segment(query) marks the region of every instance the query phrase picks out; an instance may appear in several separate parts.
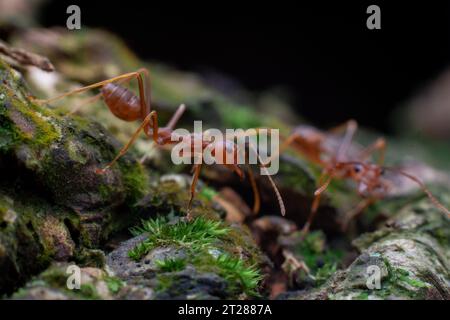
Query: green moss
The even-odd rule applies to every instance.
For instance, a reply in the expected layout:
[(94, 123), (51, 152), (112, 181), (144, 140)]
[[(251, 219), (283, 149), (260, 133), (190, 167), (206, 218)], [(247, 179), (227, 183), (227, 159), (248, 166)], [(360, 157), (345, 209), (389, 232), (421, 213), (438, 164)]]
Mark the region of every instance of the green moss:
[[(408, 297), (414, 299), (424, 299), (426, 292), (426, 290), (430, 285), (418, 279), (411, 276), (409, 271), (399, 268), (393, 267), (387, 259), (383, 259), (388, 271), (388, 275), (387, 280), (383, 281), (381, 290), (377, 290), (373, 293), (382, 298), (386, 298), (390, 296), (404, 297)], [(418, 290), (411, 290), (405, 287), (405, 283), (410, 286), (415, 288)]]
[(257, 288), (259, 283), (262, 279), (262, 277), (258, 269), (255, 265), (246, 265), (242, 259), (234, 257), (224, 253), (219, 255), (217, 258), (210, 256), (206, 258), (200, 258), (196, 261), (196, 265), (198, 265), (200, 270), (207, 272), (215, 272), (226, 280), (229, 285), (228, 289), (232, 292), (238, 292), (242, 291), (249, 296), (258, 296)]
[[(188, 257), (182, 259), (178, 258), (171, 258), (155, 262), (162, 272), (176, 272), (184, 269), (187, 264), (195, 267), (197, 271), (215, 273), (227, 281), (229, 293), (233, 296), (243, 292), (250, 296), (256, 296), (259, 283), (262, 278), (260, 273), (253, 261), (258, 260), (254, 257), (247, 260), (242, 259), (236, 250), (239, 245), (229, 246), (229, 242), (233, 241), (229, 234), (234, 232), (233, 228), (225, 226), (224, 222), (210, 220), (200, 217), (188, 222), (180, 219), (176, 224), (171, 224), (164, 218), (157, 218), (142, 222), (142, 226), (131, 230), (136, 235), (147, 233), (149, 237), (129, 252), (130, 258), (137, 261), (152, 249), (163, 246), (172, 246), (182, 249)], [(166, 276), (158, 278), (160, 290), (172, 285), (171, 280)]]
[(4, 152), (8, 150), (13, 145), (18, 141), (18, 136), (15, 131), (11, 122), (8, 118), (1, 114), (0, 115), (0, 152)]
[(111, 192), (113, 191), (110, 185), (102, 184), (103, 185), (99, 185), (98, 190), (100, 194), (103, 199), (108, 200), (110, 197)]
[(167, 272), (174, 272), (182, 270), (185, 263), (189, 263), (195, 267), (197, 271), (205, 273), (212, 273), (216, 274), (225, 280), (227, 284), (227, 294), (232, 297), (236, 297), (243, 292), (248, 296), (255, 297), (259, 295), (257, 290), (262, 277), (257, 267), (248, 264), (238, 257), (234, 257), (226, 253), (222, 253), (216, 257), (206, 252), (194, 254), (192, 251), (187, 262), (184, 260), (179, 261), (174, 264), (171, 263), (170, 270), (161, 270), (165, 272), (157, 275), (158, 284), (155, 290), (162, 292), (168, 290), (176, 290), (177, 283), (176, 278), (176, 274), (170, 274)]
[(0, 60), (0, 76), (3, 80), (3, 84), (0, 88), (0, 137), (0, 150), (5, 151), (15, 146), (19, 143), (25, 143), (34, 150), (39, 150), (41, 147), (49, 145), (60, 138), (59, 117), (50, 110), (28, 101), (28, 93), (17, 72), (10, 68), (7, 64)]
[(110, 292), (110, 293), (115, 294), (117, 294), (124, 285), (124, 282), (118, 278), (114, 277), (105, 277), (103, 280), (105, 281), (107, 285)]
[(148, 191), (148, 176), (140, 163), (134, 162), (130, 164), (122, 161), (120, 165), (122, 173), (122, 177), (126, 192), (127, 197), (126, 202), (131, 205), (135, 203), (139, 199)]
[(4, 260), (0, 262), (0, 267), (11, 268), (9, 272), (10, 276), (0, 281), (0, 292), (10, 291), (22, 281), (28, 280), (31, 276), (40, 272), (47, 267), (53, 259), (67, 259), (71, 257), (74, 247), (63, 221), (69, 214), (59, 208), (52, 206), (38, 198), (26, 193), (20, 195), (9, 189), (0, 189), (0, 250)]
[(190, 222), (180, 220), (175, 224), (169, 224), (166, 218), (159, 218), (143, 221), (141, 227), (132, 228), (132, 234), (137, 235), (144, 233), (148, 233), (149, 237), (144, 241), (129, 252), (130, 258), (137, 260), (154, 248), (163, 245), (173, 245), (188, 248), (192, 250), (197, 251), (209, 246), (217, 239), (227, 233), (228, 229), (218, 221), (213, 221), (199, 217)]
[(77, 144), (75, 144), (73, 140), (70, 140), (65, 143), (65, 148), (67, 149), (69, 157), (74, 161), (83, 165), (85, 165), (86, 164), (88, 160), (86, 156), (81, 152), (80, 151)]
[(321, 285), (335, 273), (343, 255), (342, 251), (330, 249), (326, 247), (326, 241), (324, 233), (321, 231), (312, 231), (295, 247), (295, 252), (302, 257), (305, 263), (310, 270), (311, 274), (316, 279), (316, 285)]
[[(32, 145), (36, 147), (48, 146), (53, 142), (60, 138), (60, 134), (58, 129), (58, 125), (56, 122), (57, 116), (54, 114), (44, 110), (43, 108), (28, 104), (27, 105), (18, 100), (13, 102), (16, 109), (35, 126), (36, 133), (32, 136), (22, 133), (20, 135), (23, 140), (27, 140)], [(52, 118), (49, 117), (50, 114)]]
[(76, 292), (80, 295), (85, 299), (92, 300), (96, 300), (101, 299), (94, 285), (90, 283), (86, 283), (88, 284), (81, 284), (80, 287), (79, 292), (80, 293)]
[(361, 300), (368, 300), (369, 294), (368, 292), (361, 292), (357, 297), (356, 295), (356, 299)]
[(186, 260), (181, 258), (168, 258), (164, 260), (158, 260), (155, 262), (158, 267), (161, 271), (167, 272), (171, 272), (180, 271), (184, 269), (186, 265)]
[(173, 275), (166, 273), (160, 273), (156, 275), (156, 277), (157, 283), (155, 287), (155, 291), (160, 292), (165, 292), (172, 289), (176, 284), (174, 281), (174, 279)]
[[(316, 280), (316, 285), (318, 286), (326, 282), (337, 270), (337, 265), (339, 265), (335, 262), (328, 262), (328, 261), (321, 267), (317, 268), (317, 269), (314, 276)], [(325, 258), (328, 259), (330, 258)]]
[(40, 281), (44, 281), (46, 285), (47, 285), (54, 288), (67, 288), (66, 284), (68, 275), (66, 274), (64, 268), (50, 267), (42, 273), (40, 274), (39, 279), (35, 279)]
[(199, 193), (200, 198), (201, 197), (202, 197), (207, 200), (210, 201), (218, 194), (216, 190), (210, 187), (206, 186), (203, 186)]
[(262, 256), (259, 248), (253, 241), (250, 230), (244, 225), (239, 226), (231, 225), (227, 234), (222, 237), (222, 241), (217, 245), (219, 249), (225, 252), (229, 252), (236, 256), (241, 255), (244, 251), (249, 265), (258, 265), (262, 263)]
[(87, 267), (104, 268), (106, 261), (105, 253), (101, 250), (95, 249), (81, 248), (76, 251), (74, 259), (77, 264), (82, 267)]
[(389, 278), (388, 280), (391, 284), (396, 285), (401, 285), (401, 281), (417, 288), (424, 288), (429, 286), (424, 282), (423, 282), (418, 279), (413, 278), (410, 276), (410, 272), (404, 269), (400, 268), (394, 268), (388, 264), (389, 266), (388, 271), (389, 269)]
[(407, 275), (403, 275), (398, 279), (401, 281), (405, 282), (414, 287), (419, 288), (424, 288), (428, 287), (428, 284), (417, 279), (414, 279), (408, 276), (408, 273)]

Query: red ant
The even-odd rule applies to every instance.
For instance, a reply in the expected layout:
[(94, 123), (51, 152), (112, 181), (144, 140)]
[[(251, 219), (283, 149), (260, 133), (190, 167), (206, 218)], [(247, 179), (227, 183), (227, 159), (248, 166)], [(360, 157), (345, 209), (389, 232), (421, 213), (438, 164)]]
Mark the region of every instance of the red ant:
[[(323, 169), (318, 183), (319, 187), (315, 192), (310, 214), (302, 230), (304, 234), (308, 232), (319, 206), (320, 198), (333, 179), (350, 179), (357, 183), (357, 192), (363, 199), (358, 205), (347, 214), (343, 226), (344, 231), (349, 221), (375, 202), (386, 197), (391, 189), (391, 182), (383, 176), (388, 171), (406, 177), (418, 185), (436, 207), (450, 217), (450, 211), (441, 204), (431, 193), (420, 179), (399, 169), (383, 166), (386, 141), (381, 137), (366, 148), (359, 150), (352, 143), (353, 137), (357, 129), (357, 124), (354, 119), (325, 133), (308, 126), (299, 126), (295, 128), (290, 136), (285, 140), (280, 148), (280, 153), (290, 145), (309, 160), (320, 165)], [(378, 164), (369, 161), (372, 154), (379, 150)], [(344, 130), (344, 138), (338, 139), (336, 134)]]
[[(142, 131), (156, 143), (161, 146), (177, 143), (181, 139), (193, 149), (200, 141), (201, 154), (191, 153), (191, 158), (200, 157), (203, 161), (203, 151), (207, 148), (212, 148), (211, 155), (216, 158), (223, 154), (223, 159), (218, 158), (216, 163), (223, 163), (229, 169), (238, 174), (240, 178), (244, 179), (244, 174), (237, 163), (238, 153), (237, 145), (233, 141), (224, 140), (211, 142), (205, 139), (205, 133), (199, 134), (192, 133), (187, 136), (178, 136), (177, 139), (172, 139), (175, 127), (186, 108), (184, 104), (180, 105), (165, 127), (158, 127), (157, 111), (151, 110), (151, 88), (149, 70), (142, 68), (137, 71), (125, 74), (80, 88), (71, 91), (50, 99), (41, 100), (35, 99), (39, 104), (48, 103), (78, 93), (97, 88), (101, 88), (101, 93), (93, 98), (103, 98), (112, 113), (117, 117), (125, 121), (141, 121), (139, 128), (135, 131), (128, 143), (124, 146), (113, 160), (102, 169), (97, 170), (97, 173), (102, 174), (112, 166), (120, 157), (124, 155), (136, 140)], [(196, 189), (196, 185), (201, 171), (202, 162), (193, 165), (193, 175), (187, 212), (187, 218), (191, 218), (191, 208)], [(136, 78), (138, 82), (139, 98), (129, 89), (113, 82), (119, 83), (131, 81)], [(254, 211), (258, 210), (260, 206), (259, 194), (252, 173), (248, 169), (255, 200)], [(280, 194), (271, 176), (267, 175), (277, 197), (282, 215), (285, 213), (285, 207)], [(225, 159), (234, 159), (233, 164), (226, 164)], [(262, 171), (267, 169), (261, 166)], [(89, 102), (93, 101), (92, 97)], [(215, 154), (218, 149), (219, 153)]]

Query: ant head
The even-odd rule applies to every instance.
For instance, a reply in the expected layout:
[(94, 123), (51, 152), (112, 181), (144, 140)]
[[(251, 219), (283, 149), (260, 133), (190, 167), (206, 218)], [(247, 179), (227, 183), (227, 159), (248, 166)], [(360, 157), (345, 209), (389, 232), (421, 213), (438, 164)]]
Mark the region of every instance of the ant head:
[[(360, 172), (358, 189), (359, 193), (364, 196), (369, 196), (378, 198), (382, 198), (389, 192), (390, 186), (387, 180), (382, 177), (384, 174), (384, 168), (378, 165), (372, 164), (368, 164), (363, 166), (359, 172)], [(355, 165), (354, 170), (358, 167)]]
[(367, 166), (365, 164), (357, 162), (350, 162), (346, 163), (339, 163), (336, 168), (341, 168), (345, 170), (349, 176), (355, 180), (359, 180), (364, 176), (367, 174), (368, 170)]
[(351, 169), (353, 174), (356, 175), (360, 175), (364, 169), (365, 169), (363, 165), (359, 163), (354, 163), (356, 164), (352, 164)]
[(351, 176), (355, 178), (362, 177), (366, 178), (367, 179), (377, 179), (384, 174), (384, 168), (380, 166), (373, 164), (366, 163), (360, 162), (347, 162), (349, 163), (344, 163), (343, 166), (347, 167)]

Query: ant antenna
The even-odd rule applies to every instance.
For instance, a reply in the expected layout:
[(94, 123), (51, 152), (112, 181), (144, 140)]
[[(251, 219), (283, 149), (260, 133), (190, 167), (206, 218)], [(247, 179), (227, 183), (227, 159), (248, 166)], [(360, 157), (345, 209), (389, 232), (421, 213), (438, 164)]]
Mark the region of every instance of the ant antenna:
[(410, 174), (399, 169), (386, 167), (383, 167), (383, 169), (398, 173), (404, 176), (417, 183), (425, 194), (426, 194), (432, 203), (441, 211), (446, 214), (449, 219), (450, 217), (450, 212), (444, 205), (440, 203), (436, 197), (434, 196), (420, 179)]
[(273, 188), (277, 198), (282, 216), (285, 216), (286, 211), (285, 206), (280, 193), (276, 185), (267, 169), (263, 163), (263, 162), (259, 154), (257, 154), (258, 160), (260, 164), (260, 167), (265, 174), (263, 175), (267, 176), (268, 179)]
[(277, 198), (279, 204), (280, 210), (282, 216), (285, 216), (286, 211), (285, 206), (280, 193), (268, 170), (266, 167), (267, 163), (264, 163), (264, 162), (257, 151), (250, 143), (246, 143), (247, 147), (248, 146), (249, 150), (253, 151), (257, 157), (259, 166), (264, 173), (264, 174), (268, 179), (274, 191)]
[(260, 204), (261, 200), (260, 201), (260, 196), (256, 182), (255, 178), (252, 171), (250, 167), (247, 167), (247, 171), (251, 185), (253, 192), (255, 198), (254, 199), (253, 213), (255, 214), (259, 212), (260, 208)]

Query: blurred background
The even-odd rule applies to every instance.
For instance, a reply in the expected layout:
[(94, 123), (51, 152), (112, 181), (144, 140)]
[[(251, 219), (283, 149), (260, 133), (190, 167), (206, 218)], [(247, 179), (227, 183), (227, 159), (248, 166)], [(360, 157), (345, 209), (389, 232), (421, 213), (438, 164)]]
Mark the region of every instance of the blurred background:
[[(138, 1), (33, 1), (38, 3), (39, 23), (45, 27), (66, 25), (66, 8), (71, 4), (79, 4), (82, 14), (82, 25), (106, 29), (121, 36), (133, 50), (144, 59), (157, 60), (213, 78), (215, 74), (225, 74), (250, 90), (258, 91), (276, 88), (282, 89), (298, 112), (308, 121), (321, 127), (329, 127), (355, 117), (363, 126), (390, 134), (413, 129), (434, 139), (448, 141), (450, 136), (450, 103), (445, 92), (450, 92), (450, 76), (445, 77), (450, 55), (449, 45), (450, 7), (447, 2), (432, 3), (423, 1), (412, 3), (396, 3), (360, 1), (356, 3), (317, 2), (292, 6), (278, 2), (267, 5), (258, 3), (244, 5), (242, 1), (202, 4), (167, 4)], [(381, 30), (366, 29), (367, 7), (375, 3), (381, 7)], [(410, 108), (406, 118), (402, 108)], [(17, 8), (22, 1), (12, 1)]]

